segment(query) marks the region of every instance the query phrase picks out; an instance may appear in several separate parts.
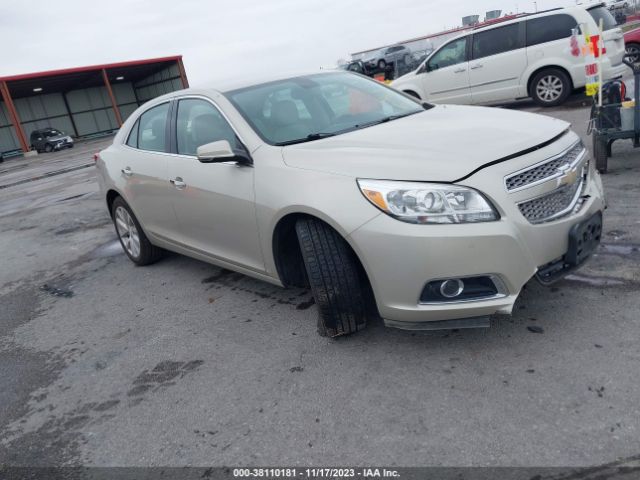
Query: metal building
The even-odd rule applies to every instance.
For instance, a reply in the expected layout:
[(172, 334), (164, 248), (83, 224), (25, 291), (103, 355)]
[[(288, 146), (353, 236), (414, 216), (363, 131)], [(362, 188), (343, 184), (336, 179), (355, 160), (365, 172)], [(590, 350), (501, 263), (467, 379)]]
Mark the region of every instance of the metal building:
[(167, 57), (75, 68), (11, 76), (0, 78), (0, 153), (9, 154), (30, 151), (30, 135), (33, 130), (48, 127), (53, 127), (79, 139), (115, 132), (133, 111), (145, 102), (162, 94), (188, 87), (188, 82), (181, 56)]

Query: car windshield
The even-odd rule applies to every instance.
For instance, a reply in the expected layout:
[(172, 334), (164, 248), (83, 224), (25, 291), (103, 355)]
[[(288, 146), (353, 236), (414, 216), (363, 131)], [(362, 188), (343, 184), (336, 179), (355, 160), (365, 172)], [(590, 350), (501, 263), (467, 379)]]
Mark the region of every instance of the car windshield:
[(62, 135), (63, 133), (57, 130), (53, 129), (52, 130), (48, 130), (43, 132), (43, 136), (48, 138), (51, 137)]
[(598, 26), (599, 26), (601, 18), (603, 22), (603, 27), (604, 31), (613, 29), (618, 27), (617, 23), (614, 17), (608, 9), (602, 6), (599, 6), (588, 10), (590, 14), (593, 18)]
[(264, 141), (273, 145), (285, 145), (315, 140), (367, 127), (424, 111), (425, 107), (413, 100), (377, 82), (355, 74), (338, 72), (297, 77), (227, 92), (226, 96)]

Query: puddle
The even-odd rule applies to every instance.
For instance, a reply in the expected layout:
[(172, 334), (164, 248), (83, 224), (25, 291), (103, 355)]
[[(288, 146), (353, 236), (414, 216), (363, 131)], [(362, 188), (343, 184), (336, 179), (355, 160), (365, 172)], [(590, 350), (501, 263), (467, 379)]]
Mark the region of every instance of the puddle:
[(617, 255), (624, 255), (622, 256), (631, 255), (640, 252), (640, 246), (633, 244), (607, 244), (603, 243), (600, 247), (600, 253), (605, 253)]
[(93, 250), (90, 254), (90, 258), (107, 258), (119, 255), (124, 253), (120, 241), (116, 239), (100, 246)]
[(604, 277), (598, 277), (588, 276), (576, 274), (572, 274), (565, 277), (565, 280), (587, 284), (592, 286), (603, 287), (615, 286), (624, 285), (625, 281), (619, 279)]

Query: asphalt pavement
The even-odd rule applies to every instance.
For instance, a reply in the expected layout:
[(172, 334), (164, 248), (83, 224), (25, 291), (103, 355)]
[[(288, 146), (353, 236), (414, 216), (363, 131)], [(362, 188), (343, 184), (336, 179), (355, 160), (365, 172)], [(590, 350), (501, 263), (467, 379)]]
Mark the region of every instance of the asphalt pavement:
[[(92, 166), (46, 177), (41, 174), (90, 163), (92, 153), (110, 141), (104, 138), (51, 156), (6, 160), (0, 173), (0, 184), (21, 183), (0, 189), (0, 406), (0, 465), (180, 466), (197, 465), (581, 466), (603, 465), (640, 455), (640, 315), (640, 155), (628, 142), (615, 145), (609, 174), (603, 177), (608, 199), (603, 244), (595, 257), (580, 271), (549, 289), (530, 281), (510, 317), (494, 317), (491, 329), (414, 333), (388, 329), (376, 321), (360, 334), (331, 341), (315, 333), (316, 313), (309, 290), (285, 290), (173, 253), (151, 267), (136, 268), (122, 252), (98, 191)], [(567, 119), (590, 146), (586, 133), (588, 109), (578, 96), (566, 107), (542, 111), (527, 101), (509, 107)]]

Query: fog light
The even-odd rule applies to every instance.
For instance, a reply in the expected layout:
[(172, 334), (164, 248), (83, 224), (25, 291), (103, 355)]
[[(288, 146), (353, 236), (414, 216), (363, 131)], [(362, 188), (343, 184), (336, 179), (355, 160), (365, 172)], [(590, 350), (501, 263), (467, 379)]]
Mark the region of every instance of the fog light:
[(451, 299), (457, 297), (463, 293), (464, 289), (464, 282), (459, 279), (451, 279), (443, 282), (440, 286), (440, 292), (443, 297)]
[(436, 304), (462, 302), (494, 298), (500, 298), (506, 296), (508, 292), (504, 284), (497, 275), (490, 274), (478, 276), (433, 280), (426, 284), (420, 296), (419, 302), (422, 304)]

